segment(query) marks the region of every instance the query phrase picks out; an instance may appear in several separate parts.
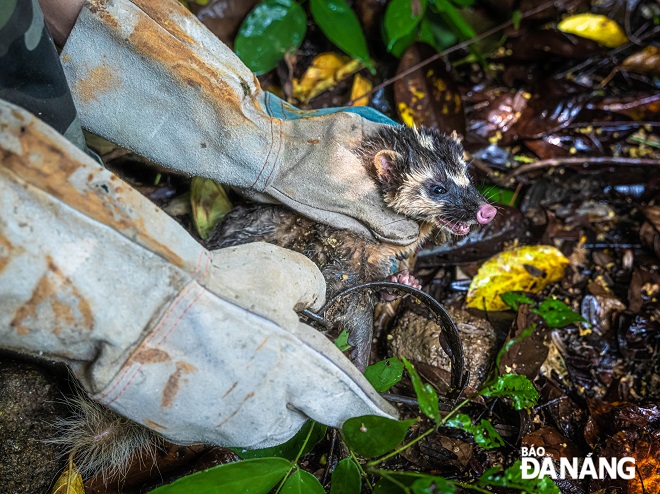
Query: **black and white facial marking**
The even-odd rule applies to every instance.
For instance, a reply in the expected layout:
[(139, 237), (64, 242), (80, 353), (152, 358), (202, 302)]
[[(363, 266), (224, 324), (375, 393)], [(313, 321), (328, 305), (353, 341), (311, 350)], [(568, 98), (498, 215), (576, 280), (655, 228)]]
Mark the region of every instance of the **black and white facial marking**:
[(472, 184), (467, 173), (463, 147), (455, 133), (448, 136), (431, 129), (414, 129), (402, 126), (383, 127), (377, 134), (365, 139), (358, 150), (365, 165), (370, 169), (381, 186), (386, 203), (396, 211), (413, 219), (434, 223), (455, 234), (466, 235), (474, 223), (487, 224), (496, 216), (496, 209), (488, 203)]

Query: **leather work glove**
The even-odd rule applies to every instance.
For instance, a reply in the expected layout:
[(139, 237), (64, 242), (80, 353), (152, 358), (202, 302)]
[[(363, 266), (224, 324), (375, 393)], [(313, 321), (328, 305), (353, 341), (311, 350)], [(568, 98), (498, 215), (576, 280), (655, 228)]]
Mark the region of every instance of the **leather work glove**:
[[(85, 5), (60, 56), (83, 127), (170, 168), (193, 175), (202, 176), (245, 189), (251, 197), (268, 197), (282, 203), (315, 220), (396, 244), (409, 244), (418, 237), (418, 225), (386, 208), (381, 195), (356, 156), (349, 151), (367, 134), (392, 121), (373, 109), (329, 110), (311, 113), (300, 111), (261, 89), (258, 80), (230, 49), (223, 44), (177, 1), (119, 0), (91, 0)], [(367, 119), (353, 112), (363, 112)]]
[(255, 448), (278, 444), (291, 437), (308, 417), (335, 427), (351, 417), (367, 414), (395, 417), (396, 411), (384, 401), (330, 341), (311, 328), (300, 323), (294, 308), (317, 307), (323, 302), (325, 282), (317, 268), (305, 256), (270, 245), (260, 243), (212, 252), (205, 250), (171, 218), (52, 129), (21, 108), (0, 100), (0, 277), (0, 340), (2, 347), (66, 362), (95, 400), (179, 443), (204, 443)]

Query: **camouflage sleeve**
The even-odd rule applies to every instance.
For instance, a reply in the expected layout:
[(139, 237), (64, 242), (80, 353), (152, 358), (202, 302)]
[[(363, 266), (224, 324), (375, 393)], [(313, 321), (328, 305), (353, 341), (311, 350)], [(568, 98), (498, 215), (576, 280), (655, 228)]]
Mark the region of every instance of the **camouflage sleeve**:
[(78, 147), (85, 150), (85, 142), (74, 104), (51, 36), (44, 22), (44, 17), (37, 0), (0, 0), (0, 98), (25, 108), (62, 134)]

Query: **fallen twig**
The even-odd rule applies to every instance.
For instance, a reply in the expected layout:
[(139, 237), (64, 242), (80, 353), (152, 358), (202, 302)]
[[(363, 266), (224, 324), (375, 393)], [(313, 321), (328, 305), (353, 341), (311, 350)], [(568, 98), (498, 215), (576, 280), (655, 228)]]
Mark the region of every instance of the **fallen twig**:
[(601, 164), (609, 164), (621, 166), (630, 166), (634, 165), (645, 166), (660, 166), (660, 160), (656, 159), (622, 158), (624, 157), (564, 157), (542, 160), (521, 166), (513, 170), (506, 175), (504, 181), (508, 183), (513, 180), (516, 176), (540, 169), (549, 168), (553, 168), (568, 165)]

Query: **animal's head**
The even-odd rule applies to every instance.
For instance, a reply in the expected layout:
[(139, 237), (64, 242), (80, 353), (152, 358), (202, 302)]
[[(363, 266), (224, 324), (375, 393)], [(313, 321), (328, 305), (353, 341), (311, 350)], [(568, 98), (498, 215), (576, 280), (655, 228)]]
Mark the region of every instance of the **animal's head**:
[(431, 129), (401, 127), (384, 127), (375, 135), (369, 138), (363, 143), (361, 151), (364, 160), (370, 161), (367, 165), (381, 186), (386, 203), (399, 213), (416, 220), (435, 224), (454, 234), (466, 235), (474, 223), (487, 224), (495, 217), (496, 211), (477, 190), (471, 182), (467, 172), (463, 148), (457, 135), (448, 136)]

